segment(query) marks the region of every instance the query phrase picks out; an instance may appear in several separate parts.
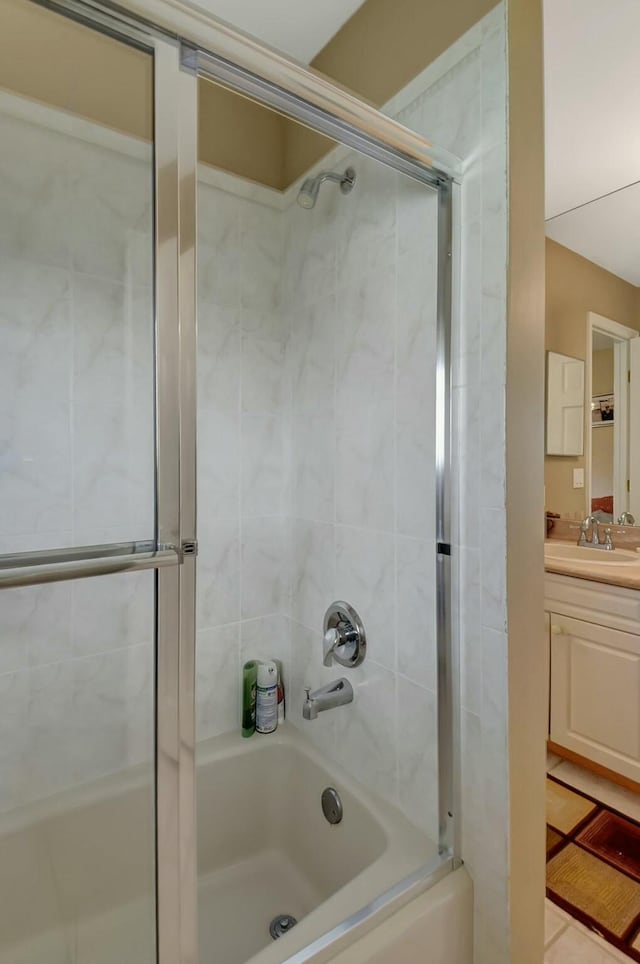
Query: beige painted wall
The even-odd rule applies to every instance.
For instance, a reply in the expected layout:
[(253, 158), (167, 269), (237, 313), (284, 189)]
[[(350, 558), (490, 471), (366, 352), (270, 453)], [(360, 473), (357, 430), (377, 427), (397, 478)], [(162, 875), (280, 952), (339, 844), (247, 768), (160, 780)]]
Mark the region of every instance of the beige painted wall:
[[(153, 62), (149, 55), (25, 0), (2, 0), (2, 28), (0, 32), (0, 87), (141, 139), (151, 140), (153, 128)], [(201, 161), (278, 189), (283, 187), (286, 120), (274, 112), (217, 85), (199, 80), (199, 155)]]
[(494, 0), (422, 0), (367, 0), (312, 61), (312, 66), (342, 86), (354, 91), (361, 97), (380, 107), (496, 5)]
[(286, 146), (285, 135), (286, 128), (292, 124), (280, 115), (251, 100), (201, 78), (198, 85), (198, 152), (200, 161), (229, 172), (276, 189), (283, 189), (286, 185), (284, 181), (285, 155)]
[[(546, 239), (546, 323), (545, 348), (582, 359), (587, 358), (587, 313), (592, 311), (640, 331), (640, 290), (554, 241)], [(584, 517), (586, 513), (585, 489), (573, 489), (573, 468), (585, 466), (585, 457), (560, 457), (546, 456), (545, 461), (545, 505), (548, 510), (575, 517)], [(585, 432), (591, 429), (585, 419)]]
[[(148, 141), (152, 135), (152, 61), (148, 55), (56, 15), (25, 0), (2, 0), (2, 29), (0, 33), (0, 87), (54, 106)], [(378, 105), (385, 103), (494, 6), (494, 0), (429, 0), (368, 0), (314, 59), (312, 66), (333, 80)], [(334, 141), (220, 86), (201, 80), (199, 84), (199, 151), (200, 161), (277, 189), (284, 189), (332, 149)]]
[(0, 39), (0, 86), (24, 96), (65, 110), (134, 136), (148, 140), (152, 137), (153, 74), (151, 57), (147, 54), (58, 15), (26, 0), (2, 0)]
[(543, 505), (544, 321), (545, 298), (543, 72), (542, 0), (507, 0), (508, 47), (509, 227), (507, 327), (506, 444), (508, 692), (508, 740), (510, 803), (509, 839), (510, 959), (515, 964), (540, 964), (543, 958), (545, 871), (545, 760), (547, 697), (544, 620)]
[(592, 395), (603, 395), (613, 393), (614, 379), (614, 361), (613, 348), (595, 351), (592, 353)]
[[(496, 5), (497, 0), (395, 0), (367, 0), (312, 61), (313, 68), (376, 106), (382, 106)], [(330, 149), (330, 145), (319, 140), (317, 135), (300, 126), (288, 131), (288, 139), (285, 181), (290, 184)]]

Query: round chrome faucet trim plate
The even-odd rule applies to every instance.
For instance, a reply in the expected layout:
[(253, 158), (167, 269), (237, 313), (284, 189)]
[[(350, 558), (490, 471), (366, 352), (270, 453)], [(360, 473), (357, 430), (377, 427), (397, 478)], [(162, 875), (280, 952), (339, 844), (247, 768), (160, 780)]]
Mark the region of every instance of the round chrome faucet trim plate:
[(324, 657), (323, 661), (325, 666), (330, 666), (333, 661), (346, 668), (354, 668), (360, 665), (364, 661), (366, 654), (366, 635), (363, 623), (357, 611), (348, 603), (342, 600), (336, 600), (328, 608), (325, 614), (323, 623), (324, 641), (323, 645)]

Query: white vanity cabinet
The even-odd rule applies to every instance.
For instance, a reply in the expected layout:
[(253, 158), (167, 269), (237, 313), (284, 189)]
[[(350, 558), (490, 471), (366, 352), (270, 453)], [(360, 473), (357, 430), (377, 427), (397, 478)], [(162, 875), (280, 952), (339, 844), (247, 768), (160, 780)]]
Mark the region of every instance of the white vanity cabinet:
[(640, 783), (640, 591), (548, 573), (545, 580), (550, 646), (550, 738), (553, 742), (628, 778)]

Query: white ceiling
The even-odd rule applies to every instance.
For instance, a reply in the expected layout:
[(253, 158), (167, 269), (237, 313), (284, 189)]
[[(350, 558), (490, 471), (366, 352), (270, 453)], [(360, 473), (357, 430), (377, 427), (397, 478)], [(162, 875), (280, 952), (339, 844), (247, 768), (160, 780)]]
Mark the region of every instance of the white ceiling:
[(640, 185), (635, 185), (547, 222), (546, 235), (636, 286), (640, 285)]
[(309, 63), (361, 5), (364, 0), (196, 0), (197, 5), (242, 31), (304, 63)]
[(640, 34), (640, 0), (544, 0), (545, 36), (546, 213), (547, 235), (636, 285), (640, 285), (640, 192), (633, 187), (576, 211), (571, 210), (640, 180), (640, 58), (637, 51)]
[(640, 2), (636, 0), (545, 0), (545, 75), (547, 218), (640, 179), (640, 125), (638, 121), (638, 102), (640, 90), (640, 57), (637, 50), (640, 33)]

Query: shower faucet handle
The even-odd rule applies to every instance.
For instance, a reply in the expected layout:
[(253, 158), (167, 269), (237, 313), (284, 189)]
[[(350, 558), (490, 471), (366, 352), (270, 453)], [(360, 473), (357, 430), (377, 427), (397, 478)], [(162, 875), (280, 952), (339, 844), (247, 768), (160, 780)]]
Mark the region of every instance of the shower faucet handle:
[(347, 668), (355, 668), (363, 662), (366, 654), (366, 636), (363, 624), (358, 614), (347, 602), (337, 601), (330, 605), (324, 616), (323, 657), (323, 664), (328, 667), (335, 661), (340, 665)]
[(328, 667), (332, 665), (335, 648), (341, 644), (341, 636), (337, 628), (331, 628), (326, 631), (323, 638), (323, 665)]

